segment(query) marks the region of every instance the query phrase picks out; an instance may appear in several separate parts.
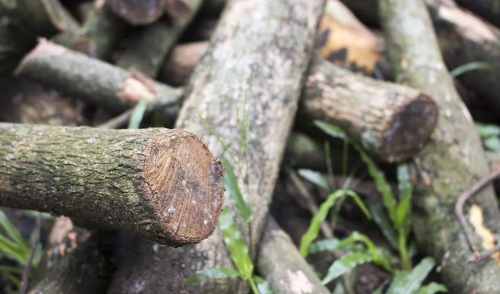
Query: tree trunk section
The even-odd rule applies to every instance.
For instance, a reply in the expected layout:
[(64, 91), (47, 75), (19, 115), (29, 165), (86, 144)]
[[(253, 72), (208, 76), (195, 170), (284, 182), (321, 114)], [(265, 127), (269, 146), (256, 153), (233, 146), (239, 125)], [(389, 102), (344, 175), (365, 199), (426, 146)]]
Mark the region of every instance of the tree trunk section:
[[(455, 202), (460, 194), (489, 172), (483, 149), (469, 113), (459, 97), (442, 59), (429, 15), (424, 2), (420, 0), (380, 0), (381, 17), (388, 41), (389, 57), (398, 77), (402, 83), (424, 90), (435, 98), (440, 110), (439, 122), (433, 138), (415, 158), (412, 172), (416, 174), (414, 201), (414, 207), (412, 219), (415, 236), (424, 251), (435, 258), (440, 267), (440, 273), (450, 292), (459, 294), (478, 293), (500, 293), (500, 282), (497, 278), (500, 274), (500, 267), (497, 260), (489, 258), (477, 263), (471, 263), (472, 252), (467, 243), (454, 212)], [(485, 218), (483, 224), (488, 235), (499, 233), (500, 217), (497, 201), (491, 184), (470, 200), (479, 208)], [(479, 232), (475, 232), (478, 248), (483, 248), (480, 241), (482, 238)], [(468, 219), (469, 205), (465, 210)]]
[(91, 104), (103, 106), (116, 111), (122, 111), (130, 108), (139, 101), (158, 102), (168, 104), (174, 104), (178, 101), (181, 91), (154, 81), (142, 74), (130, 72), (118, 67), (71, 50), (45, 40), (41, 40), (38, 46), (26, 56), (16, 70), (15, 74), (20, 77), (35, 80), (42, 84), (53, 88), (69, 96), (82, 99)]
[(500, 1), (496, 0), (456, 0), (457, 3), (467, 9), (468, 9), (486, 20), (490, 22), (495, 26), (500, 27)]
[(160, 243), (175, 246), (198, 242), (210, 236), (216, 228), (221, 207), (223, 203), (223, 189), (221, 179), (225, 168), (209, 151), (206, 145), (192, 133), (178, 130), (158, 129), (134, 130), (106, 130), (83, 127), (76, 128), (2, 123), (0, 127), (0, 171), (0, 205), (21, 209), (28, 209), (68, 216), (83, 222), (90, 227), (111, 230), (124, 230)]
[[(242, 158), (242, 169), (227, 155), (235, 168), (241, 191), (248, 191), (251, 199), (252, 221), (251, 243), (246, 225), (236, 218), (240, 230), (253, 257), (264, 223), (285, 145), (296, 111), (303, 81), (313, 49), (313, 42), (324, 5), (324, 0), (277, 1), (273, 0), (238, 0), (229, 2), (211, 42), (211, 47), (193, 73), (186, 91), (186, 98), (175, 127), (188, 130), (198, 135), (207, 143), (214, 154), (220, 154), (223, 148), (204, 120), (208, 122), (223, 142), (232, 144), (229, 150), (239, 159), (240, 129), (237, 123), (236, 105), (241, 114), (245, 106), (249, 125), (248, 162), (252, 163), (248, 167)], [(133, 293), (134, 289), (124, 285), (144, 281), (143, 293), (161, 293), (167, 291), (174, 293), (248, 293), (248, 284), (240, 279), (212, 280), (203, 283), (186, 286), (181, 285), (183, 279), (198, 270), (215, 266), (233, 266), (220, 230), (216, 230), (215, 234), (204, 242), (177, 250), (163, 249), (163, 253), (146, 256), (133, 266), (120, 266), (108, 293)], [(178, 261), (166, 270), (164, 264), (175, 257)], [(141, 255), (141, 250), (138, 245), (133, 255)], [(148, 265), (158, 263), (155, 259), (164, 261), (157, 267)], [(248, 185), (243, 185), (244, 179), (248, 179)], [(145, 269), (141, 272), (138, 267)]]
[(134, 26), (151, 24), (157, 20), (163, 15), (166, 3), (166, 0), (143, 0), (139, 1), (135, 0), (108, 0), (111, 9), (116, 15), (120, 17), (127, 22)]

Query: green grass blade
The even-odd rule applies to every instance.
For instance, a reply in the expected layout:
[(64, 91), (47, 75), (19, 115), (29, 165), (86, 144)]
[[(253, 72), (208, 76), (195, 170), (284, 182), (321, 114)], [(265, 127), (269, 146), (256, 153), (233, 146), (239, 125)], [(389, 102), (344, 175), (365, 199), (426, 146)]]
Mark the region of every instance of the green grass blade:
[(486, 62), (469, 62), (471, 63), (464, 64), (450, 71), (450, 75), (455, 78), (469, 71), (481, 69), (492, 70), (493, 66), (490, 64)]
[(21, 248), (15, 243), (8, 239), (4, 236), (0, 234), (0, 251), (2, 251), (8, 257), (17, 261), (22, 264), (26, 263), (29, 255), (29, 251), (27, 252)]
[(301, 176), (307, 180), (323, 188), (328, 191), (329, 187), (329, 186), (326, 180), (322, 175), (322, 174), (316, 171), (311, 170), (307, 169), (300, 169), (296, 172)]
[(490, 124), (484, 124), (476, 122), (475, 121), (475, 126), (476, 130), (480, 136), (481, 138), (485, 138), (495, 136), (500, 136), (500, 127), (496, 125)]
[(405, 238), (408, 238), (411, 228), (411, 198), (413, 191), (413, 187), (410, 178), (408, 166), (407, 164), (400, 164), (397, 168), (398, 185), (400, 196), (400, 201), (396, 209), (396, 221), (395, 225), (397, 229), (402, 229), (405, 233)]
[(335, 138), (344, 139), (348, 139), (347, 135), (345, 133), (340, 127), (329, 124), (320, 120), (316, 120), (315, 119), (314, 124), (324, 132), (331, 136)]
[(384, 290), (385, 287), (388, 283), (387, 279), (386, 281), (385, 281), (378, 287), (377, 288), (372, 294), (384, 294), (383, 290)]
[(25, 271), (22, 269), (18, 268), (9, 266), (5, 266), (1, 265), (0, 267), (0, 271), (2, 272), (9, 273), (17, 274), (21, 274)]
[(357, 206), (359, 207), (368, 219), (370, 219), (372, 218), (371, 214), (368, 209), (363, 202), (359, 196), (354, 191), (350, 190), (345, 190), (346, 195), (352, 197)]
[(240, 277), (244, 278), (243, 275), (234, 269), (225, 267), (216, 267), (212, 268), (204, 269), (196, 272), (185, 279), (182, 283), (185, 285), (192, 284), (194, 283), (211, 279), (216, 279), (228, 277)]
[(373, 260), (371, 254), (364, 252), (352, 252), (343, 256), (335, 261), (329, 268), (325, 277), (322, 281), (323, 286), (328, 283), (352, 269), (359, 265), (367, 262), (371, 262)]
[(326, 251), (334, 251), (339, 249), (343, 249), (349, 252), (354, 251), (364, 251), (366, 250), (365, 246), (361, 245), (361, 244), (345, 242), (345, 239), (341, 240), (336, 238), (329, 238), (331, 239), (326, 239), (315, 242), (310, 245), (309, 253), (314, 253)]
[(20, 279), (19, 279), (15, 276), (11, 274), (8, 275), (8, 276), (11, 282), (18, 288), (22, 287), (21, 286), (21, 282)]
[(29, 246), (22, 237), (18, 229), (14, 226), (6, 215), (1, 209), (0, 211), (0, 224), (5, 230), (8, 235), (14, 242), (15, 243), (24, 250), (26, 250), (29, 252), (30, 249)]
[(443, 293), (447, 293), (448, 291), (447, 287), (444, 285), (433, 282), (419, 289), (416, 293), (417, 294), (433, 294), (441, 292)]
[(391, 285), (387, 293), (388, 294), (414, 294), (421, 286), (421, 284), (435, 265), (435, 263), (433, 259), (429, 257), (422, 259), (420, 263), (414, 267), (414, 269), (410, 273), (404, 272), (397, 272)]
[(378, 203), (370, 203), (369, 205), (371, 213), (375, 222), (378, 226), (386, 239), (389, 243), (394, 249), (398, 249), (398, 241), (396, 233), (386, 214), (385, 210), (384, 210), (382, 205)]
[(231, 215), (227, 206), (223, 208), (220, 214), (219, 222), (219, 226), (222, 232), (225, 244), (226, 244), (229, 250), (231, 257), (239, 271), (248, 280), (252, 278), (253, 270), (253, 264), (250, 258), (248, 253), (248, 249), (245, 244), (237, 227), (233, 220)]
[(144, 100), (141, 100), (135, 105), (131, 116), (129, 121), (128, 128), (129, 129), (138, 129), (143, 119), (143, 117), (148, 105), (148, 101)]
[(250, 221), (251, 213), (250, 209), (244, 199), (237, 182), (237, 178), (234, 172), (233, 167), (223, 154), (220, 157), (220, 159), (223, 164), (225, 168), (225, 173), (223, 179), (223, 183), (231, 198), (234, 202), (239, 214), (247, 223)]
[(272, 290), (268, 282), (264, 279), (258, 276), (253, 276), (254, 280), (257, 285), (258, 291), (259, 289), (260, 294), (273, 294)]

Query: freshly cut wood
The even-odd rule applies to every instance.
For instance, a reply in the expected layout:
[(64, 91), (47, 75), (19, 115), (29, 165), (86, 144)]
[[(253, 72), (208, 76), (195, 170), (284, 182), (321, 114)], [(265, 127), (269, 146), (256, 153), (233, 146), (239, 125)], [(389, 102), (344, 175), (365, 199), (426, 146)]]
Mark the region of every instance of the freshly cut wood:
[(433, 99), (420, 91), (404, 86), (375, 80), (370, 78), (359, 76), (327, 62), (323, 58), (316, 56), (313, 61), (306, 83), (299, 113), (309, 121), (316, 119), (320, 119), (341, 127), (350, 136), (361, 144), (363, 148), (373, 153), (386, 162), (398, 162), (409, 158), (422, 148), (434, 130), (438, 119), (438, 108)]
[(17, 76), (34, 80), (42, 84), (53, 88), (66, 95), (84, 100), (90, 104), (103, 106), (116, 111), (123, 111), (134, 105), (139, 101), (143, 100), (160, 103), (167, 105), (176, 103), (182, 91), (157, 82), (139, 73), (131, 72), (110, 64), (68, 49), (64, 47), (42, 39), (36, 48), (31, 51), (22, 61), (15, 72)]
[(77, 248), (63, 257), (59, 262), (48, 270), (45, 277), (31, 288), (28, 294), (37, 294), (41, 293), (48, 294), (58, 294), (67, 293), (82, 294), (105, 293), (108, 286), (112, 278), (113, 266), (110, 256), (113, 248), (114, 238), (114, 234), (107, 232), (97, 232)]
[(151, 78), (156, 77), (160, 69), (167, 54), (178, 41), (198, 11), (202, 1), (200, 0), (185, 0), (173, 2), (182, 2), (190, 7), (188, 12), (180, 19), (172, 20), (161, 19), (150, 25), (142, 29), (131, 41), (129, 46), (118, 60), (117, 65), (124, 68), (140, 72)]
[(174, 49), (171, 54), (167, 57), (166, 61), (163, 65), (159, 75), (159, 80), (175, 87), (181, 86), (186, 82), (189, 75), (201, 59), (209, 47), (209, 41), (204, 41), (202, 42), (196, 42), (178, 45)]
[(1, 123), (0, 128), (0, 171), (0, 206), (34, 210), (71, 217), (93, 228), (127, 231), (162, 244), (177, 246), (199, 242), (212, 234), (216, 227), (220, 210), (224, 200), (221, 180), (225, 168), (210, 152), (205, 143), (193, 134), (185, 131), (161, 129), (127, 130), (108, 130), (85, 127), (61, 127), (21, 124)]
[[(475, 183), (478, 177), (486, 175), (489, 171), (482, 145), (473, 123), (471, 116), (458, 95), (442, 58), (429, 14), (424, 1), (418, 0), (380, 0), (380, 8), (382, 23), (387, 36), (389, 58), (401, 83), (424, 90), (435, 98), (440, 110), (440, 115), (436, 130), (431, 141), (414, 157), (414, 164), (411, 168), (414, 185), (414, 206), (412, 218), (413, 230), (417, 240), (424, 252), (434, 257), (439, 265), (439, 273), (446, 284), (450, 293), (464, 294), (473, 293), (500, 293), (500, 280), (496, 278), (500, 275), (499, 261), (492, 258), (476, 263), (471, 262), (472, 252), (455, 214), (455, 203), (459, 195)], [(479, 225), (481, 229), (473, 233), (478, 247), (487, 249), (492, 244), (486, 241), (500, 232), (500, 216), (497, 200), (491, 184), (471, 199), (480, 218), (474, 218), (473, 214), (469, 214), (470, 206), (465, 208), (467, 220)]]
[(109, 3), (111, 9), (115, 14), (123, 19), (132, 25), (145, 25), (150, 24), (159, 19), (163, 15), (166, 3), (166, 0), (143, 0), (139, 1), (135, 0), (107, 0)]
[[(175, 126), (195, 133), (207, 143), (214, 154), (219, 154), (224, 149), (217, 138), (231, 145), (225, 155), (233, 166), (241, 191), (248, 191), (252, 216), (252, 232), (248, 232), (248, 225), (242, 224), (240, 218), (236, 219), (243, 238), (248, 245), (250, 255), (254, 258), (271, 199), (288, 135), (293, 122), (303, 84), (303, 78), (307, 71), (314, 48), (313, 43), (324, 5), (324, 0), (235, 0), (228, 3), (211, 42), (211, 47), (195, 70), (186, 89), (186, 97)], [(159, 293), (170, 292), (247, 294), (249, 290), (248, 283), (242, 279), (212, 280), (197, 284), (182, 285), (182, 280), (197, 270), (218, 266), (232, 266), (232, 261), (219, 229), (213, 236), (200, 243), (177, 250), (163, 249), (163, 253), (149, 254), (141, 249), (149, 247), (138, 244), (130, 256), (144, 256), (134, 260), (134, 266), (119, 266), (108, 293), (135, 293), (137, 282), (143, 283), (142, 293)], [(248, 124), (248, 166), (245, 159), (240, 157), (241, 136), (236, 109)], [(241, 160), (239, 165), (228, 152)], [(235, 208), (231, 205), (232, 212), (236, 215)], [(170, 264), (166, 270), (165, 263)]]
[(496, 0), (456, 0), (457, 3), (467, 9), (473, 12), (482, 18), (483, 18), (498, 27), (500, 27), (500, 1)]

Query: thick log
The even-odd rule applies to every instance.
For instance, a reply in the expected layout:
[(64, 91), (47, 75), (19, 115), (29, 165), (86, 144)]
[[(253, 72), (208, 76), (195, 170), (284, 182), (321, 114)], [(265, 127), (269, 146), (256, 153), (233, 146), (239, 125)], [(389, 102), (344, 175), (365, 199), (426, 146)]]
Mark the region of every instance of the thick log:
[(108, 0), (111, 9), (116, 15), (120, 17), (124, 20), (132, 25), (145, 25), (153, 23), (157, 20), (163, 15), (166, 4), (166, 1), (162, 0), (143, 0), (139, 1), (135, 0)]
[(138, 71), (149, 77), (155, 78), (158, 73), (167, 54), (177, 42), (196, 14), (202, 1), (200, 0), (187, 0), (183, 1), (171, 1), (174, 2), (181, 2), (185, 5), (189, 5), (189, 11), (184, 14), (182, 18), (174, 20), (161, 19), (146, 27), (133, 38), (130, 45), (117, 63), (117, 65), (130, 70)]
[(164, 83), (171, 85), (175, 87), (182, 86), (188, 79), (188, 77), (192, 71), (209, 48), (209, 42), (205, 41), (206, 42), (195, 42), (176, 46), (170, 55), (166, 59), (166, 61), (163, 65), (159, 75), (159, 80)]
[[(414, 208), (412, 217), (413, 231), (424, 252), (434, 257), (440, 266), (440, 275), (451, 293), (500, 293), (500, 280), (494, 278), (500, 275), (499, 261), (491, 258), (475, 263), (471, 263), (472, 253), (465, 236), (454, 213), (455, 202), (460, 194), (489, 172), (480, 139), (473, 124), (472, 118), (457, 93), (441, 56), (429, 14), (422, 0), (380, 0), (381, 17), (388, 41), (389, 58), (401, 83), (424, 90), (435, 98), (440, 110), (439, 122), (432, 139), (414, 158), (415, 164), (411, 166), (414, 182)], [(478, 248), (483, 248), (483, 238), (491, 238), (500, 231), (500, 215), (496, 198), (491, 184), (470, 200), (481, 214), (483, 231), (475, 231), (474, 235)], [(465, 208), (467, 220), (472, 221), (469, 211), (470, 205)]]
[(457, 3), (467, 9), (478, 15), (494, 25), (500, 28), (500, 1), (496, 0), (456, 0)]
[(359, 76), (327, 62), (322, 58), (318, 56), (314, 60), (306, 82), (303, 98), (301, 102), (300, 113), (309, 120), (320, 119), (339, 126), (344, 129), (349, 136), (362, 144), (363, 148), (373, 153), (386, 162), (397, 162), (407, 159), (420, 150), (435, 128), (438, 117), (438, 109), (436, 103), (427, 95), (411, 88), (395, 84), (377, 81), (373, 79)]
[(107, 232), (98, 232), (93, 234), (90, 238), (73, 251), (66, 255), (54, 266), (49, 269), (45, 277), (30, 289), (29, 294), (64, 294), (69, 293), (80, 294), (105, 293), (112, 277), (113, 265), (110, 258), (113, 246), (115, 234)]
[[(212, 39), (211, 47), (195, 70), (186, 89), (186, 98), (175, 127), (191, 131), (207, 142), (214, 154), (219, 154), (224, 149), (205, 122), (209, 123), (222, 142), (231, 143), (229, 151), (239, 157), (240, 131), (237, 121), (236, 106), (242, 111), (245, 106), (250, 130), (248, 141), (248, 166), (242, 162), (241, 167), (226, 153), (234, 168), (242, 191), (248, 191), (252, 213), (252, 231), (249, 235), (247, 224), (242, 224), (240, 217), (236, 219), (251, 256), (255, 257), (257, 243), (261, 234), (284, 149), (297, 107), (303, 81), (313, 50), (313, 42), (324, 4), (323, 0), (301, 0), (293, 1), (279, 0), (237, 0), (229, 2)], [(134, 288), (130, 287), (140, 281), (144, 284), (143, 293), (162, 293), (166, 291), (174, 293), (248, 293), (248, 284), (240, 279), (230, 279), (226, 281), (211, 280), (204, 283), (182, 286), (181, 281), (194, 271), (215, 266), (233, 266), (220, 230), (216, 230), (213, 236), (200, 243), (177, 250), (164, 249), (166, 253), (143, 258), (133, 267), (120, 266), (108, 293), (134, 293)], [(157, 258), (161, 258), (161, 267), (148, 266)], [(175, 258), (176, 262), (166, 269), (164, 263)], [(133, 255), (142, 254), (138, 245)], [(138, 272), (139, 267), (147, 270)]]
[(124, 230), (160, 243), (175, 246), (198, 242), (210, 236), (216, 227), (223, 200), (223, 188), (221, 180), (225, 168), (209, 151), (206, 145), (195, 135), (186, 131), (162, 129), (128, 130), (107, 130), (84, 127), (59, 127), (2, 123), (0, 127), (0, 142), (3, 147), (0, 151), (0, 205), (14, 208), (35, 210), (74, 218), (91, 227), (109, 230)]
[(45, 40), (41, 40), (37, 47), (30, 52), (22, 61), (16, 70), (15, 74), (20, 77), (34, 80), (44, 85), (51, 87), (68, 96), (82, 99), (91, 104), (104, 106), (115, 111), (122, 111), (128, 109), (140, 100), (163, 103), (165, 105), (174, 104), (178, 101), (181, 90), (175, 89), (160, 83), (156, 82), (141, 74), (127, 71), (111, 64), (89, 57), (81, 53), (70, 50)]

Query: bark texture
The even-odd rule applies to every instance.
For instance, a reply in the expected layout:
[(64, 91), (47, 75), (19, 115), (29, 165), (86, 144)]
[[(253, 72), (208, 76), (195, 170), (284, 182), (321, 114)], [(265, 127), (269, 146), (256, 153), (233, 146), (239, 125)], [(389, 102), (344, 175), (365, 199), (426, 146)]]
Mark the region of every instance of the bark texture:
[(62, 258), (56, 265), (48, 270), (47, 275), (30, 290), (27, 294), (65, 294), (69, 293), (80, 294), (105, 293), (111, 279), (113, 267), (110, 257), (114, 239), (114, 234), (107, 232), (95, 233), (76, 249)]
[(139, 1), (135, 0), (108, 0), (111, 10), (117, 15), (129, 23), (133, 25), (145, 25), (150, 24), (159, 19), (163, 15), (166, 3), (166, 0), (143, 0)]
[[(437, 260), (440, 274), (448, 286), (450, 293), (474, 293), (481, 294), (500, 292), (500, 282), (497, 278), (500, 274), (500, 267), (497, 260), (489, 258), (477, 263), (469, 263), (472, 254), (454, 212), (454, 207), (458, 196), (488, 172), (485, 155), (471, 117), (458, 95), (441, 56), (430, 18), (424, 2), (420, 0), (380, 0), (381, 17), (388, 40), (389, 57), (399, 79), (403, 83), (425, 91), (434, 97), (440, 108), (439, 122), (433, 138), (415, 158), (415, 165), (412, 169), (416, 176), (414, 199), (414, 211), (412, 219), (415, 236), (423, 249)], [(488, 236), (481, 235), (481, 232), (475, 231), (478, 248), (483, 248), (481, 239), (499, 233), (500, 217), (497, 200), (490, 184), (469, 201), (474, 203), (484, 218), (482, 225)], [(468, 220), (470, 220), (469, 205), (465, 210)]]
[[(250, 249), (251, 255), (255, 257), (255, 249), (264, 223), (288, 134), (292, 125), (302, 86), (303, 76), (306, 72), (313, 47), (313, 41), (324, 4), (322, 0), (301, 0), (293, 1), (279, 0), (238, 0), (229, 2), (211, 42), (212, 46), (194, 72), (186, 91), (186, 98), (175, 127), (186, 129), (198, 135), (206, 141), (214, 154), (220, 154), (222, 147), (207, 125), (206, 121), (226, 144), (231, 142), (230, 151), (242, 161), (240, 166), (226, 154), (234, 165), (241, 191), (248, 191), (252, 212), (251, 244), (247, 227), (240, 223), (239, 228)], [(186, 286), (181, 285), (182, 280), (194, 271), (215, 266), (232, 266), (221, 232), (217, 230), (212, 237), (194, 246), (187, 246), (177, 251), (165, 247), (161, 253), (149, 254), (132, 266), (120, 266), (108, 293), (134, 293), (134, 288), (127, 285), (143, 283), (142, 293), (161, 293), (167, 291), (174, 293), (248, 293), (248, 284), (240, 279), (210, 280), (205, 283)], [(248, 145), (248, 166), (239, 155), (240, 135), (236, 105), (241, 117), (244, 106), (248, 115), (249, 132)], [(175, 257), (182, 268), (174, 264), (166, 270), (164, 264)], [(138, 245), (133, 256), (143, 253)]]
[(264, 228), (264, 233), (261, 241), (259, 244), (259, 254), (257, 260), (257, 266), (260, 275), (268, 281), (274, 294), (304, 293), (327, 294), (331, 292), (325, 287), (324, 287), (314, 271), (310, 267), (306, 260), (300, 255), (290, 237), (283, 231), (279, 227), (274, 218), (269, 217)]
[[(186, 5), (189, 4), (189, 13), (178, 20), (168, 21), (164, 19), (159, 20), (149, 26), (144, 28), (131, 42), (131, 44), (121, 57), (117, 64), (122, 67), (131, 70), (135, 70), (141, 72), (149, 77), (156, 77), (160, 69), (166, 55), (172, 48), (178, 40), (198, 11), (202, 1), (200, 0), (186, 0)], [(184, 2), (182, 1), (173, 1), (176, 2)]]
[(466, 8), (495, 25), (495, 26), (500, 27), (500, 1), (496, 0), (456, 0), (457, 3), (465, 8)]
[(118, 67), (71, 50), (45, 40), (41, 40), (38, 46), (25, 57), (14, 73), (18, 76), (35, 80), (44, 85), (49, 86), (69, 96), (82, 99), (91, 104), (103, 106), (116, 111), (122, 111), (128, 109), (140, 100), (145, 100), (149, 102), (157, 102), (165, 105), (177, 103), (181, 91), (154, 81), (141, 74), (127, 71)]
[(435, 129), (438, 117), (438, 108), (433, 99), (420, 91), (408, 87), (376, 80), (359, 76), (327, 62), (317, 55), (314, 60), (306, 82), (303, 98), (301, 102), (300, 112), (309, 120), (320, 119), (339, 126), (356, 141), (360, 142), (362, 147), (387, 162), (397, 162), (407, 159), (419, 151)]
[(0, 127), (0, 141), (2, 148), (0, 152), (0, 205), (14, 208), (35, 210), (71, 217), (83, 222), (90, 227), (111, 230), (124, 230), (160, 243), (175, 246), (198, 242), (210, 236), (216, 228), (221, 207), (223, 203), (223, 188), (221, 180), (225, 168), (210, 152), (205, 144), (193, 134), (185, 131), (162, 129), (128, 130), (106, 130), (83, 127), (59, 127), (2, 123)]

